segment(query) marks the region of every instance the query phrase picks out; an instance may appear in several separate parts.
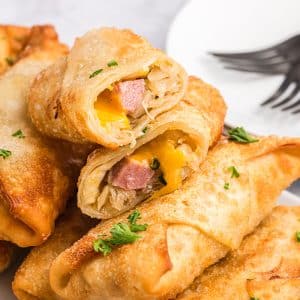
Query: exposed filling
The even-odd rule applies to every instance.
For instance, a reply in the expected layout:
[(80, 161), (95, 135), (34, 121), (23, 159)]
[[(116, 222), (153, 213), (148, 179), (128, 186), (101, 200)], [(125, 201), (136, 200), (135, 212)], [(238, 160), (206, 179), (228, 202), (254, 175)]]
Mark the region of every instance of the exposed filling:
[(150, 197), (154, 198), (174, 191), (180, 187), (185, 179), (194, 171), (199, 167), (199, 156), (195, 153), (196, 147), (192, 139), (187, 135), (179, 131), (168, 131), (152, 141), (139, 148), (132, 154), (124, 158), (116, 164), (107, 173), (100, 187), (101, 191), (97, 201), (99, 209), (106, 203), (118, 210), (130, 207)]
[(163, 100), (175, 94), (179, 89), (179, 79), (177, 78), (178, 74), (172, 70), (172, 66), (166, 62), (159, 65), (159, 66), (155, 64), (150, 67), (129, 76), (121, 81), (114, 83), (105, 90), (99, 95), (94, 105), (97, 116), (101, 123), (108, 131), (125, 130), (129, 130), (135, 126), (135, 120), (146, 113), (151, 113), (151, 110), (160, 106), (161, 106)]

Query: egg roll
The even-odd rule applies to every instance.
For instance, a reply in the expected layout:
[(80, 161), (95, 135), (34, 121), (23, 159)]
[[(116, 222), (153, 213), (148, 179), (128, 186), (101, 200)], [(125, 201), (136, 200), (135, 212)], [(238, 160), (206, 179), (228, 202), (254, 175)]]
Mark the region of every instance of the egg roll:
[(218, 140), (221, 134), (226, 110), (226, 106), (221, 96), (215, 88), (192, 76), (189, 83), (185, 99), (169, 111), (158, 116), (154, 122), (148, 124), (143, 137), (139, 138), (134, 146), (124, 146), (115, 151), (102, 148), (96, 150), (90, 155), (87, 163), (82, 170), (78, 183), (78, 205), (84, 213), (94, 218), (107, 219), (127, 211), (146, 199), (153, 199), (172, 192), (177, 189), (195, 172), (199, 169), (200, 164), (206, 156), (209, 148)]
[(20, 59), (20, 55), (24, 50), (28, 42), (30, 35), (30, 29), (31, 28), (27, 27), (8, 25), (0, 25), (0, 75), (9, 69), (16, 61)]
[(168, 110), (178, 103), (185, 91), (187, 76), (183, 68), (159, 50), (154, 48), (143, 38), (128, 30), (120, 30), (113, 28), (94, 29), (77, 39), (69, 54), (41, 73), (34, 82), (29, 93), (29, 113), (34, 124), (42, 132), (47, 135), (78, 143), (92, 142), (112, 148), (132, 143), (138, 137), (143, 135), (143, 129), (149, 121), (161, 113)]
[(0, 134), (1, 138), (0, 147), (0, 239), (12, 242), (21, 247), (35, 246), (43, 242), (50, 234), (54, 226), (54, 221), (64, 208), (67, 200), (71, 194), (75, 192), (76, 178), (80, 167), (84, 160), (84, 152), (76, 145), (47, 138), (43, 136), (36, 130), (27, 114), (26, 98), (30, 85), (37, 74), (43, 69), (67, 52), (67, 47), (59, 43), (56, 33), (52, 26), (34, 26), (31, 30), (28, 42), (19, 60), (7, 71), (0, 77), (0, 106), (4, 109), (0, 109)]
[(11, 264), (14, 261), (17, 250), (17, 247), (10, 243), (5, 241), (0, 241), (0, 273), (6, 270)]
[[(217, 264), (207, 269), (202, 276), (197, 279), (189, 289), (177, 299), (192, 300), (212, 300), (235, 299), (244, 300), (255, 299), (264, 300), (271, 299), (300, 300), (300, 207), (286, 207), (280, 206), (275, 208), (270, 216), (265, 219), (253, 233), (245, 238), (239, 249), (230, 253), (227, 257)], [(299, 232), (299, 238), (297, 238), (297, 232)]]
[(102, 249), (106, 255), (95, 251), (98, 242), (107, 237), (109, 242), (110, 234), (118, 228), (126, 229), (134, 211), (130, 215), (126, 213), (101, 223), (57, 257), (52, 264), (50, 271), (50, 283), (53, 290), (64, 299), (86, 299), (169, 299), (174, 297), (185, 289), (207, 268), (222, 258), (231, 250), (237, 249), (246, 235), (253, 231), (258, 224), (270, 213), (275, 204), (277, 196), (293, 181), (300, 177), (300, 138), (280, 138), (274, 137), (259, 137), (259, 141), (248, 144), (241, 144), (224, 139), (209, 152), (199, 171), (192, 176), (180, 189), (170, 194), (143, 203), (137, 207), (144, 229), (139, 233), (140, 238), (124, 245), (113, 247), (110, 255), (105, 243)]
[(20, 300), (57, 300), (61, 298), (52, 291), (49, 282), (49, 271), (52, 261), (64, 250), (69, 247), (89, 230), (95, 224), (95, 220), (81, 214), (79, 209), (75, 207), (69, 207), (62, 216), (58, 219), (54, 233), (51, 236), (45, 243), (31, 250), (29, 254), (18, 269), (15, 275), (12, 285), (15, 296)]

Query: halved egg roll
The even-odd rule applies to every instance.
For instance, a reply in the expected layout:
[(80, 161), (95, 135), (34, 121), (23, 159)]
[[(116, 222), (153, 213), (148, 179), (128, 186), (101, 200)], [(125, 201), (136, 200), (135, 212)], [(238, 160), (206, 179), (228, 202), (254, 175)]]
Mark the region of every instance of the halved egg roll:
[(90, 31), (82, 37), (77, 39), (69, 55), (41, 73), (33, 83), (29, 96), (29, 113), (33, 122), (40, 131), (47, 135), (78, 143), (92, 142), (113, 148), (132, 143), (135, 139), (143, 134), (143, 129), (149, 121), (161, 113), (168, 110), (178, 103), (185, 91), (187, 76), (183, 68), (159, 50), (154, 48), (144, 39), (129, 30), (120, 30), (112, 28), (103, 28)]
[(90, 229), (96, 222), (88, 217), (81, 214), (79, 209), (73, 207), (66, 210), (66, 212), (59, 218), (53, 235), (43, 244), (31, 250), (31, 251), (17, 271), (12, 285), (14, 293), (19, 300), (56, 300), (61, 299), (51, 289), (49, 281), (49, 271), (52, 261), (64, 250), (69, 247)]
[(196, 171), (207, 154), (209, 147), (219, 139), (222, 131), (226, 109), (226, 105), (217, 90), (195, 77), (191, 77), (185, 99), (170, 111), (158, 116), (155, 121), (146, 126), (144, 135), (138, 140), (134, 147), (128, 145), (113, 151), (102, 148), (96, 150), (90, 155), (87, 163), (82, 170), (78, 183), (78, 205), (84, 214), (101, 219), (108, 219), (132, 208), (141, 202), (149, 198), (153, 199), (176, 190)]
[(4, 271), (10, 266), (13, 261), (14, 260), (17, 248), (17, 247), (10, 243), (5, 241), (0, 241), (0, 273)]
[(1, 138), (0, 145), (0, 240), (10, 241), (22, 247), (37, 245), (43, 242), (50, 234), (54, 226), (55, 219), (64, 208), (67, 200), (75, 187), (75, 178), (83, 161), (80, 147), (65, 142), (57, 141), (42, 136), (35, 128), (27, 115), (26, 97), (31, 83), (36, 75), (44, 68), (55, 61), (55, 59), (66, 53), (66, 47), (60, 43), (52, 26), (36, 26), (31, 29), (29, 38), (21, 59), (4, 74), (0, 77), (0, 106), (5, 109), (0, 109), (0, 134)]
[(178, 299), (191, 300), (212, 300), (234, 299), (245, 300), (254, 299), (265, 300), (269, 299), (276, 300), (300, 300), (300, 207), (276, 207), (270, 216), (249, 236), (245, 238), (239, 249), (231, 253), (221, 262), (207, 269), (202, 276), (198, 278), (184, 294), (178, 297)]
[[(87, 299), (170, 299), (185, 289), (208, 267), (226, 255), (230, 250), (237, 249), (245, 235), (251, 232), (271, 211), (275, 204), (277, 196), (293, 181), (300, 177), (300, 139), (269, 137), (261, 137), (258, 142), (247, 144), (223, 141), (210, 151), (199, 172), (195, 173), (180, 189), (172, 193), (141, 204), (135, 212), (125, 214), (103, 222), (94, 228), (74, 245), (63, 252), (54, 260), (50, 270), (50, 283), (53, 290), (64, 299), (80, 299), (80, 295)], [(137, 237), (136, 231), (140, 231)]]

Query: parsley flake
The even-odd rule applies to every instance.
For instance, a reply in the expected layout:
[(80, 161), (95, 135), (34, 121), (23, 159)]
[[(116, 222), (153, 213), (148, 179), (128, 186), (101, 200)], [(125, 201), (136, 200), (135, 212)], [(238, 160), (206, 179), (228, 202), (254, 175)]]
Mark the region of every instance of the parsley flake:
[(250, 300), (259, 300), (259, 298), (257, 297), (251, 297)]
[(296, 237), (296, 241), (300, 243), (300, 231), (297, 231), (295, 235)]
[(228, 171), (231, 172), (231, 178), (235, 178), (234, 177), (238, 178), (240, 175), (236, 168), (234, 167), (236, 166), (232, 166), (228, 168)]
[(118, 65), (117, 61), (113, 60), (112, 60), (108, 62), (107, 65), (108, 67), (117, 66), (118, 66)]
[(7, 64), (7, 65), (12, 66), (14, 64), (14, 60), (12, 58), (8, 57), (6, 57), (5, 60)]
[(5, 159), (11, 155), (13, 153), (10, 151), (5, 149), (1, 149), (0, 147), (0, 158), (1, 156), (4, 160)]
[(147, 126), (143, 128), (142, 131), (144, 134), (147, 132), (148, 128)]
[(235, 142), (247, 144), (245, 143), (252, 143), (257, 142), (260, 140), (256, 139), (246, 132), (244, 128), (242, 127), (235, 127), (237, 128), (230, 129), (228, 132), (229, 136), (229, 140), (235, 141)]
[(111, 237), (105, 239), (101, 236), (93, 242), (93, 248), (95, 252), (101, 252), (105, 256), (111, 253), (114, 245), (115, 246), (133, 243), (142, 237), (135, 232), (146, 231), (148, 224), (136, 224), (137, 220), (141, 218), (139, 211), (135, 210), (135, 211), (127, 217), (129, 224), (123, 223), (118, 223), (113, 225), (110, 231)]
[(151, 161), (150, 167), (152, 170), (156, 170), (160, 167), (160, 163), (158, 159), (157, 158), (153, 158), (152, 163)]
[(130, 224), (130, 227), (131, 231), (136, 232), (141, 231), (145, 231), (147, 229), (148, 225), (149, 224), (136, 224), (137, 220), (141, 219), (140, 212), (136, 210), (133, 213), (128, 216), (128, 218), (127, 218)]
[(99, 70), (95, 70), (92, 74), (90, 74), (89, 78), (92, 78), (96, 76), (102, 72), (104, 70), (102, 69), (97, 69)]
[(224, 189), (227, 190), (229, 190), (230, 185), (227, 181), (224, 185)]
[(20, 128), (19, 130), (18, 130), (12, 134), (13, 137), (17, 137), (21, 139), (21, 138), (25, 138), (25, 136)]

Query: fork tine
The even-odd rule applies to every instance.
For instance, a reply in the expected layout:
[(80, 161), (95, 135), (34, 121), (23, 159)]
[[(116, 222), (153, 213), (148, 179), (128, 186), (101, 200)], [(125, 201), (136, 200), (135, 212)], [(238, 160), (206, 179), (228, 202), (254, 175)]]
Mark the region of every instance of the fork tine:
[(261, 102), (261, 106), (264, 106), (274, 101), (280, 97), (288, 87), (290, 84), (291, 83), (289, 77), (287, 76), (283, 81), (279, 87), (274, 94), (262, 103)]
[(280, 48), (292, 45), (296, 43), (297, 43), (300, 38), (300, 35), (297, 35), (293, 37), (278, 44), (261, 50), (255, 51), (244, 52), (236, 53), (226, 53), (210, 51), (208, 53), (216, 57), (231, 58), (253, 58), (258, 59), (256, 58), (268, 56), (277, 55), (277, 50)]
[(300, 113), (300, 109), (297, 110), (293, 112), (292, 113), (292, 114), (296, 114)]
[(282, 111), (286, 111), (296, 107), (300, 105), (300, 100), (297, 100), (296, 102), (282, 109)]
[(259, 73), (268, 74), (280, 74), (288, 72), (290, 66), (288, 62), (286, 63), (275, 64), (263, 65), (256, 64), (245, 66), (241, 66), (229, 65), (224, 67), (225, 69), (238, 70), (236, 71), (249, 72)]
[(276, 50), (275, 52), (276, 46), (266, 49), (257, 51), (240, 53), (230, 53), (212, 52), (208, 52), (209, 54), (219, 58), (242, 59), (248, 58), (257, 59), (264, 59), (264, 58), (277, 55), (277, 54)]
[(278, 64), (288, 62), (292, 62), (295, 60), (288, 60), (282, 56), (280, 55), (276, 55), (278, 56), (274, 56), (262, 58), (243, 58), (245, 59), (237, 58), (224, 58), (222, 57), (218, 58), (222, 63), (229, 64), (240, 65), (244, 66), (256, 64), (262, 65), (273, 64)]
[(300, 86), (296, 85), (293, 90), (290, 94), (289, 96), (288, 96), (284, 99), (278, 103), (272, 106), (272, 108), (276, 108), (281, 106), (291, 101), (296, 95), (299, 91), (299, 87)]

